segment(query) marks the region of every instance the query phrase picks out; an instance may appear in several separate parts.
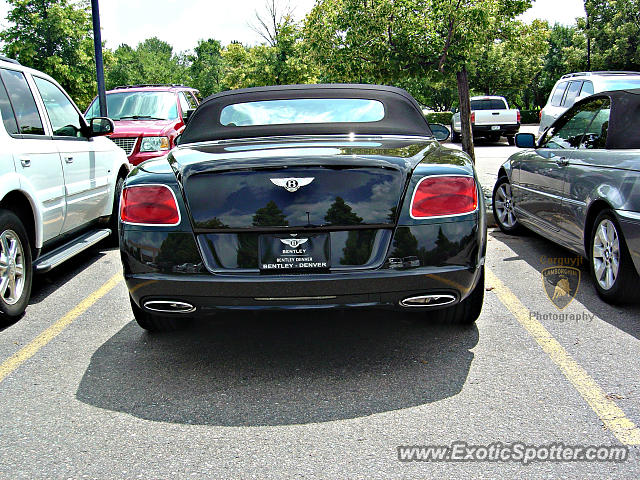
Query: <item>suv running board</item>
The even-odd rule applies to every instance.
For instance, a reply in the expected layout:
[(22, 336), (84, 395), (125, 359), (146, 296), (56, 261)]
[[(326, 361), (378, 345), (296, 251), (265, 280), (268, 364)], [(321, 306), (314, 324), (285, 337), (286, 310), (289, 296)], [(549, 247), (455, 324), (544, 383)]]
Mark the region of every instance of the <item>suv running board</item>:
[(111, 229), (101, 229), (87, 232), (71, 241), (38, 258), (34, 263), (33, 267), (35, 273), (45, 273), (69, 259), (94, 245), (100, 241), (108, 237), (111, 233)]

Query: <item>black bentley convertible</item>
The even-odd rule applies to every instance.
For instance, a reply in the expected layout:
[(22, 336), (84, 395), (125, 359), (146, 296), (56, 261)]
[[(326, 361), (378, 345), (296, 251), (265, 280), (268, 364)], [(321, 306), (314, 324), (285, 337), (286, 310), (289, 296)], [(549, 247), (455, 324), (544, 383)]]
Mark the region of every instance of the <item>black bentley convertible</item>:
[(227, 91), (207, 98), (194, 112), (176, 147), (164, 158), (144, 162), (129, 175), (123, 188), (119, 232), (122, 263), (136, 321), (147, 330), (168, 330), (180, 326), (187, 319), (227, 309), (289, 309), (374, 307), (421, 311), (426, 317), (467, 324), (478, 318), (483, 303), (486, 240), (485, 207), (473, 166), (466, 154), (445, 148), (436, 140), (416, 101), (404, 89), (367, 85), (296, 85)]

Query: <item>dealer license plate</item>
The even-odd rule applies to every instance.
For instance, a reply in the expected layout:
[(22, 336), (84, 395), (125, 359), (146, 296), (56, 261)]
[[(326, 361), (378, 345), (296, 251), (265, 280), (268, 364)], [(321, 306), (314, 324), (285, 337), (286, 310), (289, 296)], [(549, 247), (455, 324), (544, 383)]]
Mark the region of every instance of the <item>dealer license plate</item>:
[(260, 235), (259, 240), (259, 247), (260, 269), (264, 271), (277, 272), (275, 271), (327, 270), (330, 266), (330, 237), (328, 233), (316, 233), (314, 234), (278, 234)]

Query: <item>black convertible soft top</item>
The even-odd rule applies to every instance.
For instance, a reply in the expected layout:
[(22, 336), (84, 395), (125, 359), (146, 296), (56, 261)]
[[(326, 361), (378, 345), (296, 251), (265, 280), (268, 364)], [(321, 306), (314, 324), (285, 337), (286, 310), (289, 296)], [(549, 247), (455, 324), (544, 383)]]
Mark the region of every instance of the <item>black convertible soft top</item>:
[(640, 89), (633, 89), (631, 90), (607, 91), (588, 98), (584, 100), (599, 96), (607, 96), (611, 98), (612, 102), (612, 107), (608, 132), (606, 148), (613, 149), (640, 149)]
[[(207, 97), (192, 115), (180, 139), (180, 144), (228, 139), (261, 137), (270, 136), (352, 134), (388, 135), (433, 136), (429, 126), (416, 100), (403, 89), (387, 86), (356, 84), (320, 84), (318, 85), (294, 85), (259, 87), (227, 91)], [(270, 125), (226, 126), (220, 123), (221, 112), (227, 105), (274, 100), (288, 100), (291, 99), (358, 99), (377, 100), (384, 105), (384, 116), (381, 120), (368, 122), (310, 123), (294, 123)]]

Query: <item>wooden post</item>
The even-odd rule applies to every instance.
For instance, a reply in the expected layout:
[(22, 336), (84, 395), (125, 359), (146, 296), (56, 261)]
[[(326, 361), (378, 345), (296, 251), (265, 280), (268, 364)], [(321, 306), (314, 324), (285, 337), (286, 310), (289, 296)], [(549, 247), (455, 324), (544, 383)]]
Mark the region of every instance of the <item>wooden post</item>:
[(470, 104), (469, 87), (467, 71), (464, 65), (461, 70), (456, 74), (458, 91), (461, 120), (461, 134), (463, 151), (469, 155), (475, 164), (475, 160), (474, 147), (470, 116), (471, 116)]

